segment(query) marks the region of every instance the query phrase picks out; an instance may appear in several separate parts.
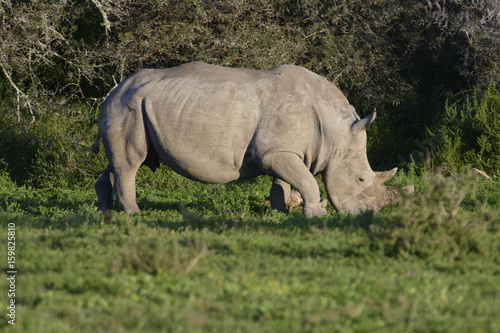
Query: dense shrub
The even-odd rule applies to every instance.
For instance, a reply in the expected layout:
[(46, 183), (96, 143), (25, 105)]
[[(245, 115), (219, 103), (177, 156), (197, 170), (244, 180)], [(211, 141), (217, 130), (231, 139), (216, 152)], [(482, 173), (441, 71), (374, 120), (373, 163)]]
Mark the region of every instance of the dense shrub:
[(76, 112), (78, 108), (74, 107), (75, 114), (69, 117), (58, 114), (46, 114), (41, 121), (33, 123), (29, 129), (10, 124), (4, 119), (0, 119), (0, 169), (7, 168), (12, 179), (20, 183), (28, 183), (35, 186), (46, 186), (52, 183), (64, 184), (69, 183), (77, 184), (87, 177), (95, 177), (105, 169), (105, 159), (103, 150), (96, 156), (89, 151), (89, 144), (94, 140), (97, 127), (94, 120)]
[(498, 174), (500, 170), (500, 127), (500, 87), (492, 86), (484, 91), (478, 91), (461, 101), (446, 105), (445, 113), (438, 125), (429, 134), (428, 146), (432, 153), (434, 166), (443, 167), (450, 171), (455, 171), (458, 166), (464, 165), (481, 169), (494, 175)]
[[(385, 217), (369, 219), (366, 225), (372, 242), (372, 249), (381, 251), (387, 256), (405, 256), (413, 255), (428, 259), (435, 259), (458, 260), (470, 253), (486, 255), (497, 246), (495, 240), (484, 236), (500, 231), (498, 206), (494, 207), (489, 206), (487, 202), (482, 203), (477, 195), (477, 184), (480, 180), (478, 175), (470, 173), (460, 177), (446, 177), (425, 173), (419, 192), (399, 201), (400, 209), (391, 211)], [(469, 212), (460, 208), (470, 200), (477, 211)]]

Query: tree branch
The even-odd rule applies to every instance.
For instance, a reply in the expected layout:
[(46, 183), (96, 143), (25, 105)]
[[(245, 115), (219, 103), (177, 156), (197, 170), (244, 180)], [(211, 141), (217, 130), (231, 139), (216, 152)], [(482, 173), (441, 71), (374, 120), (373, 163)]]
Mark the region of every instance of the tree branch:
[(107, 35), (108, 37), (108, 33), (111, 29), (111, 23), (108, 18), (107, 13), (102, 2), (99, 0), (92, 0), (92, 1), (96, 7), (97, 7), (101, 14), (103, 19), (103, 24), (105, 28), (106, 37)]
[(36, 119), (32, 108), (32, 104), (36, 106), (36, 103), (31, 101), (30, 97), (23, 92), (14, 82), (11, 77), (11, 76), (5, 67), (2, 61), (0, 61), (0, 66), (2, 70), (2, 71), (12, 87), (14, 88), (17, 94), (17, 112), (18, 124), (20, 121), (20, 99), (22, 98), (24, 101), (24, 105), (28, 107), (29, 110), (32, 117), (31, 124), (35, 122)]

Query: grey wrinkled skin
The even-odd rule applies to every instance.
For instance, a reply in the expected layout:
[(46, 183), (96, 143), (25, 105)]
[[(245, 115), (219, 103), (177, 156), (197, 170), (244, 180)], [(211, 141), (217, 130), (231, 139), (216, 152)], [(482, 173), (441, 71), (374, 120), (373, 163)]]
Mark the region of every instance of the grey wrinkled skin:
[(285, 213), (292, 186), (299, 191), (303, 199), (303, 211), (308, 216), (326, 215), (327, 200), (320, 198), (318, 185), (313, 175), (322, 173), (329, 200), (339, 212), (356, 214), (368, 210), (377, 211), (383, 206), (393, 202), (400, 192), (413, 193), (413, 185), (401, 189), (381, 185), (392, 176), (396, 170), (379, 173), (372, 171), (366, 156), (366, 130), (374, 119), (375, 113), (361, 120), (354, 109), (336, 86), (325, 79), (303, 68), (292, 66), (281, 66), (268, 70), (232, 69), (196, 62), (168, 69), (156, 70), (146, 69), (133, 74), (112, 91), (105, 101), (99, 119), (99, 136), (96, 145), (101, 137), (110, 163), (95, 185), (98, 198), (98, 209), (102, 211), (112, 209), (114, 201), (119, 203), (125, 212), (132, 213), (139, 211), (136, 201), (135, 177), (140, 165), (146, 165), (154, 171), (161, 160), (178, 173), (193, 180), (210, 183), (223, 183), (265, 174), (275, 178), (270, 193), (271, 207)]

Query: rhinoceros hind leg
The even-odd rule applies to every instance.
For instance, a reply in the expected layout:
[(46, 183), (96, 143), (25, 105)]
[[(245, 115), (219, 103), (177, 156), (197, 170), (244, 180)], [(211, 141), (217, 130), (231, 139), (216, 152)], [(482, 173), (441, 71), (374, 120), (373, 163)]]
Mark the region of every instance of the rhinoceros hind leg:
[(289, 197), (291, 192), (291, 185), (278, 178), (274, 178), (273, 184), (270, 191), (270, 200), (271, 208), (285, 214), (288, 214), (286, 206), (286, 203)]
[(326, 201), (320, 199), (320, 194), (318, 185), (314, 177), (299, 156), (295, 154), (287, 152), (274, 152), (265, 154), (261, 159), (262, 167), (265, 172), (269, 175), (278, 178), (296, 188), (302, 196), (303, 200), (303, 211), (305, 215), (309, 217), (326, 215)]
[(113, 189), (113, 197), (117, 203), (119, 203), (122, 208), (124, 212), (132, 214), (140, 211), (136, 201), (136, 195), (135, 178), (138, 168), (123, 170), (116, 172)]
[(105, 211), (113, 209), (112, 188), (113, 176), (110, 169), (109, 164), (105, 171), (99, 177), (95, 184), (95, 188), (98, 198), (98, 211)]

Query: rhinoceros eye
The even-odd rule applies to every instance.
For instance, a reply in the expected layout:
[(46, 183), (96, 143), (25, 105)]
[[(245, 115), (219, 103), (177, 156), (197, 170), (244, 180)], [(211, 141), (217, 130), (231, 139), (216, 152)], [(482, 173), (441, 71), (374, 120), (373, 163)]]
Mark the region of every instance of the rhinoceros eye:
[(359, 182), (364, 182), (364, 178), (361, 177), (359, 178), (358, 179)]

